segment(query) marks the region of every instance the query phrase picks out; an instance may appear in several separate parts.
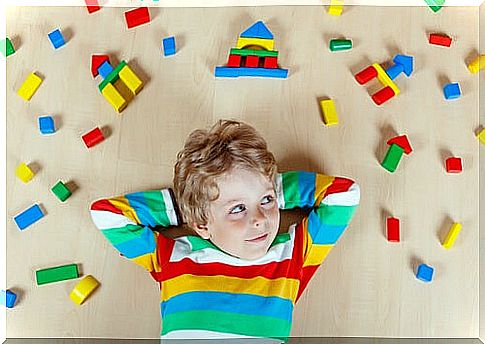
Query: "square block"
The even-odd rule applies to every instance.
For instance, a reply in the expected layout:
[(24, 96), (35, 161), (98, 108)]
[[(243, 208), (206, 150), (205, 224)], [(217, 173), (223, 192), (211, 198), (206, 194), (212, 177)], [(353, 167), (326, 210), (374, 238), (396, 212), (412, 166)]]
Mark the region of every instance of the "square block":
[(175, 38), (172, 36), (163, 39), (162, 44), (163, 44), (164, 56), (168, 56), (173, 55), (176, 53), (176, 45)]
[(0, 303), (8, 308), (13, 308), (16, 300), (17, 296), (16, 294), (8, 290), (1, 290), (0, 301)]
[(461, 95), (461, 91), (458, 83), (451, 83), (449, 84), (448, 84), (443, 88), (444, 94), (446, 100), (458, 99)]
[(462, 172), (462, 162), (461, 158), (457, 157), (452, 157), (447, 159), (446, 160), (446, 171), (449, 173), (458, 173)]
[(246, 55), (245, 66), (245, 67), (256, 68), (258, 67), (259, 63), (259, 56), (248, 55), (247, 57)]
[(34, 173), (33, 172), (25, 163), (21, 163), (16, 169), (15, 173), (16, 175), (22, 182), (27, 183), (34, 177)]
[(51, 190), (57, 197), (61, 202), (63, 202), (69, 198), (72, 194), (70, 190), (66, 187), (62, 181), (60, 181), (54, 185)]
[(240, 67), (241, 65), (241, 55), (230, 54), (229, 57), (227, 65), (227, 67)]
[(419, 279), (425, 282), (431, 282), (433, 277), (434, 269), (431, 267), (425, 264), (421, 264), (418, 268), (418, 270), (416, 276)]
[(101, 75), (104, 80), (113, 70), (113, 68), (109, 61), (105, 61), (99, 66), (98, 71), (99, 75)]
[(50, 116), (43, 116), (38, 118), (39, 126), (39, 128), (42, 134), (51, 134), (55, 133), (55, 126), (53, 118)]
[(268, 56), (264, 58), (264, 68), (278, 68), (277, 61), (277, 57), (269, 56)]
[(57, 49), (63, 46), (65, 43), (64, 36), (63, 38), (62, 34), (59, 29), (56, 29), (48, 34), (48, 36), (51, 42), (55, 49)]

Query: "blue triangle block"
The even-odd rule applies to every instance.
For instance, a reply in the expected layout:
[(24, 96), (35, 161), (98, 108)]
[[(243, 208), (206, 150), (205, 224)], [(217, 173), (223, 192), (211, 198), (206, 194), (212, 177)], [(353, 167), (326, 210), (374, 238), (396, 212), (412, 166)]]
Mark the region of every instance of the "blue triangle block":
[(240, 37), (247, 38), (254, 38), (269, 39), (273, 39), (274, 37), (273, 35), (268, 29), (262, 21), (258, 21), (246, 30), (245, 31), (241, 33)]

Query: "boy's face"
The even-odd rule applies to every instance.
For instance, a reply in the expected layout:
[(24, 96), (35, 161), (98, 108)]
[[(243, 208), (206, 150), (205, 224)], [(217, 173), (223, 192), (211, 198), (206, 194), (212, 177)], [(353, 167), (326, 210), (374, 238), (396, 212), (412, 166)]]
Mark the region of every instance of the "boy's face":
[(243, 169), (232, 170), (217, 179), (219, 191), (219, 198), (210, 204), (210, 213), (208, 225), (196, 225), (196, 232), (204, 239), (210, 239), (212, 243), (225, 252), (236, 257), (248, 260), (255, 260), (265, 255), (278, 232), (280, 216), (275, 192), (272, 182), (266, 177), (260, 173)]

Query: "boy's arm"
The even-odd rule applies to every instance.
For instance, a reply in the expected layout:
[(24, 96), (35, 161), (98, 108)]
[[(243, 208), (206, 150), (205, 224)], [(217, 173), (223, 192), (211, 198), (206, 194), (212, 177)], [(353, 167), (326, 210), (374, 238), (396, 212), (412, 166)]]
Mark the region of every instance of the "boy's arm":
[(279, 209), (286, 209), (298, 208), (311, 209), (310, 214), (297, 225), (296, 232), (296, 237), (300, 236), (300, 240), (294, 240), (300, 246), (295, 248), (301, 251), (303, 278), (307, 280), (302, 282), (304, 288), (309, 279), (324, 260), (350, 222), (360, 201), (360, 188), (353, 180), (340, 177), (333, 177), (315, 173), (299, 171), (292, 171), (278, 174), (276, 183)]
[(150, 272), (160, 272), (161, 268), (158, 260), (156, 247), (159, 233), (151, 230), (157, 226), (167, 227), (181, 223), (176, 203), (171, 189), (164, 189), (133, 193), (118, 197), (98, 200), (91, 205), (91, 215), (94, 223), (106, 238), (122, 255), (143, 267)]

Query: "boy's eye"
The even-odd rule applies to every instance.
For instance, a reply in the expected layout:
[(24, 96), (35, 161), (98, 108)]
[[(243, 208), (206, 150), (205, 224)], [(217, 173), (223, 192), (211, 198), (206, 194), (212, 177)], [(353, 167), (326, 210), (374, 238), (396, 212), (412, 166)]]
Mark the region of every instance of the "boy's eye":
[(232, 208), (231, 207), (230, 214), (236, 214), (241, 212), (245, 210), (247, 208), (242, 204), (240, 204), (236, 206)]
[(274, 197), (270, 195), (268, 195), (264, 197), (262, 202), (263, 206), (265, 204), (271, 203), (274, 199)]

